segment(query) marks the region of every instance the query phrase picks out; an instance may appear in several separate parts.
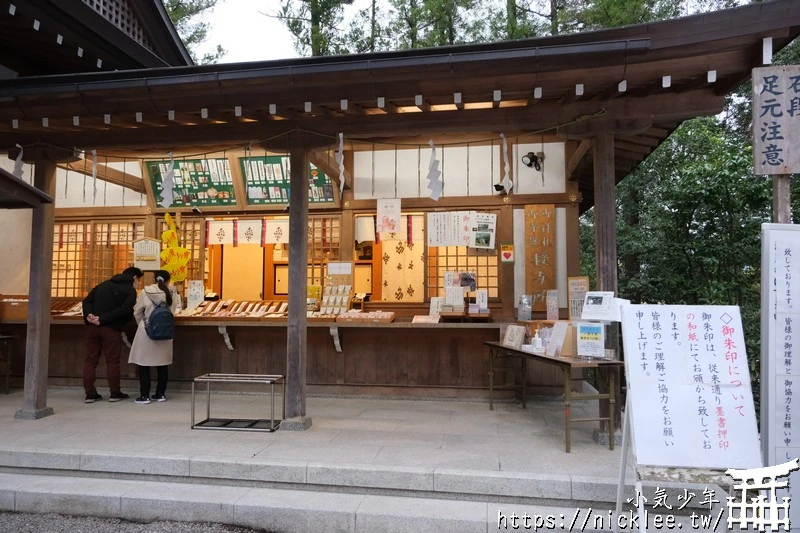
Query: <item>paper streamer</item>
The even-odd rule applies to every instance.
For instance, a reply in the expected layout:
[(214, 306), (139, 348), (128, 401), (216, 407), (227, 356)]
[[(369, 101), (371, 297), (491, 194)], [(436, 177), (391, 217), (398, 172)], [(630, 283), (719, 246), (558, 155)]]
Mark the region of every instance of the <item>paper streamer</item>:
[(93, 203), (97, 202), (96, 201), (97, 191), (97, 157), (96, 150), (91, 150), (92, 156), (92, 168), (93, 190)]
[(12, 174), (18, 178), (22, 179), (24, 173), (23, 166), (23, 153), (24, 151), (22, 146), (16, 143), (16, 147), (20, 150), (16, 158)]
[(429, 145), (432, 151), (428, 169), (427, 179), (429, 180), (428, 189), (431, 191), (430, 198), (437, 201), (440, 197), (443, 189), (443, 185), (439, 178), (441, 176), (441, 172), (439, 169), (439, 162), (436, 158), (436, 148), (433, 140), (429, 140)]
[(173, 151), (168, 151), (169, 161), (169, 167), (162, 181), (162, 188), (160, 205), (166, 208), (170, 207), (174, 200), (174, 160)]
[(343, 133), (340, 132), (338, 135), (339, 142), (337, 151), (335, 157), (337, 163), (339, 168), (339, 179), (340, 195), (343, 194), (344, 187), (345, 183), (344, 154), (344, 148)]
[(503, 142), (501, 155), (503, 162), (504, 175), (501, 184), (505, 187), (506, 194), (510, 194), (513, 187), (513, 181), (509, 177), (510, 165), (508, 160), (507, 145), (507, 140), (504, 134), (502, 132), (500, 136)]

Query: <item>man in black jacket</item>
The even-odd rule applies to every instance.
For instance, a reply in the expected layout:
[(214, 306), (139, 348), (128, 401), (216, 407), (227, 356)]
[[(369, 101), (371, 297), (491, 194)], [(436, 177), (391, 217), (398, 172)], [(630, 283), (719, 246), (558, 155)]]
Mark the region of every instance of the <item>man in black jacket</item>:
[(95, 388), (96, 371), (101, 354), (105, 357), (107, 376), (110, 392), (109, 401), (113, 403), (130, 397), (121, 392), (120, 377), (120, 360), (122, 348), (122, 329), (133, 318), (133, 310), (137, 297), (136, 286), (143, 273), (139, 268), (130, 267), (93, 288), (82, 303), (84, 320), (88, 326), (87, 337), (87, 349), (83, 373), (83, 378), (85, 393), (85, 403), (92, 403), (102, 398)]

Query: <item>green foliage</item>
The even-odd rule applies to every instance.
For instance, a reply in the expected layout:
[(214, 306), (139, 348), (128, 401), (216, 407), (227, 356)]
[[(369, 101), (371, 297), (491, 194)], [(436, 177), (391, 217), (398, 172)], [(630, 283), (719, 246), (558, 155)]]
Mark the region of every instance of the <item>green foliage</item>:
[(164, 6), (180, 37), (196, 64), (204, 64), (215, 63), (225, 54), (225, 50), (218, 44), (213, 51), (205, 54), (201, 57), (197, 56), (197, 48), (206, 41), (210, 24), (202, 20), (203, 15), (210, 12), (216, 6), (217, 0), (164, 0)]
[[(352, 0), (285, 0), (278, 15), (286, 24), (288, 28), (295, 38), (295, 47), (299, 53), (314, 56), (332, 55), (347, 47), (341, 40), (341, 31), (340, 26), (343, 20), (343, 6), (352, 4)], [(354, 34), (351, 38), (358, 36)]]
[(572, 32), (614, 27), (677, 17), (681, 14), (682, 0), (591, 0), (587, 2), (566, 2), (563, 29)]

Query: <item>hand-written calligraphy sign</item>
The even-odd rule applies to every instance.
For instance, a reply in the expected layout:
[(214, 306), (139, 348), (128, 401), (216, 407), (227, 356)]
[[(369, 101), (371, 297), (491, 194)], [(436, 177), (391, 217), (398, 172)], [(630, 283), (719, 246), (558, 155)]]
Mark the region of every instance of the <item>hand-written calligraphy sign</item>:
[(754, 141), (753, 145), (755, 174), (760, 175), (790, 174), (800, 172), (800, 100), (800, 66), (774, 66), (753, 69), (753, 119)]
[(729, 306), (630, 305), (623, 307), (623, 328), (633, 439), (638, 465), (721, 469), (734, 468), (752, 468), (762, 466), (748, 366), (739, 307)]

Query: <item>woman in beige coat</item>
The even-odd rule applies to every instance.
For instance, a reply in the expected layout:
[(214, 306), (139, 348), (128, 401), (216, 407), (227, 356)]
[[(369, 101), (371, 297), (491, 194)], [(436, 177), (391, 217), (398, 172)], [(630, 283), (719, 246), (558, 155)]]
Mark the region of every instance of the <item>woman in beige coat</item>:
[[(145, 318), (150, 316), (155, 308), (165, 303), (174, 314), (176, 310), (178, 299), (173, 287), (168, 285), (170, 274), (163, 270), (157, 270), (155, 274), (156, 284), (146, 286), (139, 294), (134, 309), (134, 317), (138, 324), (138, 328), (130, 352), (129, 362), (138, 365), (140, 388), (140, 396), (134, 401), (139, 404), (150, 404), (151, 400), (161, 402), (166, 401), (165, 393), (168, 377), (168, 367), (173, 361), (173, 340), (153, 340), (149, 338), (145, 329)], [(156, 367), (157, 377), (156, 395), (150, 397), (151, 381), (150, 366)]]

